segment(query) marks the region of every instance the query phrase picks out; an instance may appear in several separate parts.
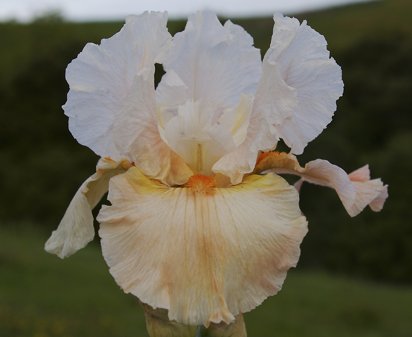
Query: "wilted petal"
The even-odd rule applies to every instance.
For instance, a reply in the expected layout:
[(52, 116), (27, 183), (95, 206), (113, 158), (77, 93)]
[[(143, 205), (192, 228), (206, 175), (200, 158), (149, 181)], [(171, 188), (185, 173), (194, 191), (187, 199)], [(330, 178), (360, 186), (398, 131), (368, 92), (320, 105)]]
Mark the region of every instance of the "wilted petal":
[(350, 216), (355, 216), (361, 212), (365, 207), (369, 205), (373, 211), (380, 211), (387, 197), (387, 186), (379, 179), (370, 180), (369, 175), (369, 170), (367, 166), (361, 168), (348, 175), (343, 169), (325, 160), (316, 160), (308, 162), (304, 168), (300, 166), (295, 156), (286, 153), (272, 152), (262, 153), (258, 161), (254, 172), (274, 171), (279, 174), (294, 174), (299, 176), (303, 179), (298, 181), (296, 185), (298, 189), (303, 181), (329, 187), (335, 189), (346, 210)]
[(93, 240), (94, 236), (93, 218), (92, 209), (96, 206), (108, 189), (108, 184), (111, 177), (124, 171), (131, 166), (128, 161), (116, 162), (108, 158), (104, 158), (98, 161), (96, 172), (83, 183), (78, 190), (69, 205), (57, 229), (52, 234), (45, 245), (45, 250), (50, 253), (56, 254), (61, 258), (68, 257), (87, 245), (87, 243)]
[(113, 276), (125, 292), (134, 294), (144, 302), (155, 308), (169, 309), (169, 319), (192, 325), (224, 322), (231, 323), (237, 314), (251, 310), (269, 296), (275, 294), (281, 287), (288, 269), (296, 264), (300, 253), (299, 245), (307, 230), (306, 221), (299, 210), (297, 191), (280, 177), (272, 174), (264, 176), (251, 175), (245, 178), (243, 183), (229, 188), (217, 188), (207, 185), (205, 189), (191, 187), (171, 188), (147, 178), (136, 168), (132, 168), (125, 173), (113, 178), (110, 185), (108, 198), (113, 206), (103, 206), (98, 218), (101, 223), (100, 232), (103, 254)]
[(294, 154), (301, 154), (307, 143), (316, 138), (330, 122), (336, 107), (336, 100), (343, 94), (343, 85), (340, 67), (336, 63), (334, 59), (329, 57), (325, 38), (307, 25), (305, 20), (301, 25), (297, 19), (275, 15), (275, 23), (271, 45), (264, 58), (263, 65), (264, 73), (256, 97), (255, 109), (264, 113), (272, 129), (273, 137), (282, 138)]

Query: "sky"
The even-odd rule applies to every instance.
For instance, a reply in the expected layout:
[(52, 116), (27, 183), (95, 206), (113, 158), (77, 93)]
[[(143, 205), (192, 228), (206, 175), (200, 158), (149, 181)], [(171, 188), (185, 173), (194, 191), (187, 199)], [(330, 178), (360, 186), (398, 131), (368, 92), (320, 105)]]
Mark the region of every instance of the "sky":
[(167, 10), (170, 17), (183, 17), (198, 10), (205, 9), (209, 9), (214, 11), (221, 15), (233, 17), (243, 16), (270, 15), (277, 11), (287, 13), (296, 13), (304, 10), (308, 10), (354, 2), (360, 2), (364, 0), (113, 0), (109, 1), (99, 0), (0, 0), (0, 20), (7, 20), (14, 19), (20, 21), (29, 21), (36, 17), (48, 12), (56, 11), (60, 13), (67, 19), (76, 21), (93, 20), (112, 20), (121, 19), (130, 14), (138, 14), (146, 10)]

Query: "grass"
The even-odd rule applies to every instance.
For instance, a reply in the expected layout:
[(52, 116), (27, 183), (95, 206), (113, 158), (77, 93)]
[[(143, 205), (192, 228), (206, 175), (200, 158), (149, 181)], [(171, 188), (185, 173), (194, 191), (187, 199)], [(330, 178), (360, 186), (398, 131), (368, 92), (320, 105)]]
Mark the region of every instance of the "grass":
[(0, 336), (7, 337), (21, 337), (25, 336), (42, 337), (59, 336), (63, 337), (100, 336), (144, 336), (144, 323), (142, 311), (133, 298), (122, 294), (112, 279), (97, 248), (92, 246), (80, 252), (68, 260), (61, 260), (43, 251), (43, 245), (46, 237), (30, 229), (22, 232), (14, 230), (2, 230), (1, 234), (0, 263), (1, 269), (0, 292)]
[[(110, 276), (96, 244), (91, 245), (66, 260), (61, 260), (43, 251), (43, 245), (48, 235), (31, 227), (1, 227), (0, 234), (0, 337), (77, 337), (100, 336), (141, 337), (146, 336), (142, 310), (133, 297), (123, 294)], [(294, 270), (290, 272), (283, 289), (280, 294), (269, 299), (251, 313), (245, 314), (249, 337), (327, 337), (409, 337), (412, 330), (412, 322), (410, 318), (410, 308), (412, 304), (412, 288), (373, 284), (330, 275), (323, 273)]]

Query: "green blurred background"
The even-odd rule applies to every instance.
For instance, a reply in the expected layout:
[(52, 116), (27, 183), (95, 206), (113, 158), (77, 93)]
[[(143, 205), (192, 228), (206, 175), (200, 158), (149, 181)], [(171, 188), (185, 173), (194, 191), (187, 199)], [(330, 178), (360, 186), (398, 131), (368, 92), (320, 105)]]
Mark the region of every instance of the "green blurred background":
[[(318, 158), (326, 159), (350, 171), (369, 162), (373, 177), (381, 177), (389, 186), (389, 198), (382, 213), (376, 213), (366, 210), (356, 218), (348, 217), (333, 190), (306, 185), (302, 188), (301, 208), (309, 220), (310, 230), (302, 245), (302, 256), (297, 269), (290, 272), (282, 292), (245, 316), (250, 337), (358, 337), (412, 337), (412, 184), (409, 176), (412, 172), (412, 3), (408, 0), (389, 0), (348, 6), (297, 15), (326, 37), (332, 55), (342, 67), (345, 86), (345, 96), (340, 99), (334, 121), (306, 150), (300, 159), (301, 163)], [(68, 131), (67, 120), (60, 107), (65, 101), (68, 88), (64, 78), (65, 67), (89, 41), (98, 43), (102, 38), (111, 36), (122, 27), (122, 22), (88, 23), (68, 23), (56, 14), (40, 17), (30, 24), (0, 23), (0, 112), (1, 116), (0, 131), (0, 337), (21, 337), (146, 336), (142, 311), (133, 297), (123, 294), (109, 274), (100, 253), (98, 240), (68, 260), (62, 261), (43, 252), (43, 243), (58, 223), (76, 189), (94, 170), (97, 158), (90, 150), (77, 144)], [(274, 21), (269, 18), (232, 20), (243, 26), (255, 39), (255, 45), (264, 52), (269, 45)], [(172, 33), (183, 29), (185, 21), (173, 21), (168, 26)]]

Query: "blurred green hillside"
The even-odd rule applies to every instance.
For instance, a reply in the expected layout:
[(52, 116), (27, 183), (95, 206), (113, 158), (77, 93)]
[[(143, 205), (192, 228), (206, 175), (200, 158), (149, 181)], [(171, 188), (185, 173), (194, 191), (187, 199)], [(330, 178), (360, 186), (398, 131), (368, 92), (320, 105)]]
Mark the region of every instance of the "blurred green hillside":
[[(332, 55), (342, 67), (346, 91), (331, 126), (309, 145), (300, 163), (317, 158), (324, 158), (351, 171), (369, 162), (373, 177), (381, 177), (390, 187), (390, 197), (382, 213), (375, 214), (368, 209), (353, 220), (345, 212), (334, 192), (313, 186), (303, 185), (301, 208), (310, 221), (310, 231), (303, 244), (301, 267), (323, 268), (353, 275), (363, 276), (377, 280), (407, 283), (412, 282), (412, 227), (409, 223), (412, 216), (412, 184), (408, 176), (412, 171), (412, 115), (412, 27), (411, 23), (412, 2), (408, 0), (389, 0), (354, 5), (298, 15), (327, 38)], [(67, 129), (67, 120), (62, 111), (68, 89), (64, 76), (65, 67), (82, 49), (87, 42), (99, 42), (102, 38), (111, 36), (120, 29), (123, 23), (69, 23), (52, 16), (41, 18), (30, 24), (0, 23), (0, 34), (2, 41), (0, 48), (0, 152), (1, 156), (0, 175), (0, 216), (3, 224), (32, 223), (47, 231), (53, 229), (58, 223), (76, 189), (93, 172), (97, 158), (90, 150), (77, 144)], [(256, 45), (264, 52), (269, 45), (273, 24), (272, 18), (235, 20), (255, 38)], [(184, 28), (183, 20), (169, 23), (169, 31), (175, 32)]]
[[(81, 251), (69, 259), (63, 261), (43, 251), (42, 244), (46, 236), (30, 227), (23, 229), (7, 229), (0, 226), (0, 261), (2, 268), (0, 284), (0, 337), (146, 337), (143, 312), (133, 295), (124, 295), (108, 272), (107, 267), (98, 248), (91, 246)], [(263, 304), (251, 312), (244, 314), (249, 337), (409, 337), (412, 330), (412, 323), (410, 319), (410, 305), (412, 301), (412, 288), (379, 285), (369, 282), (361, 282), (317, 272), (305, 272), (294, 270), (289, 273), (283, 289), (279, 294), (266, 300)]]

